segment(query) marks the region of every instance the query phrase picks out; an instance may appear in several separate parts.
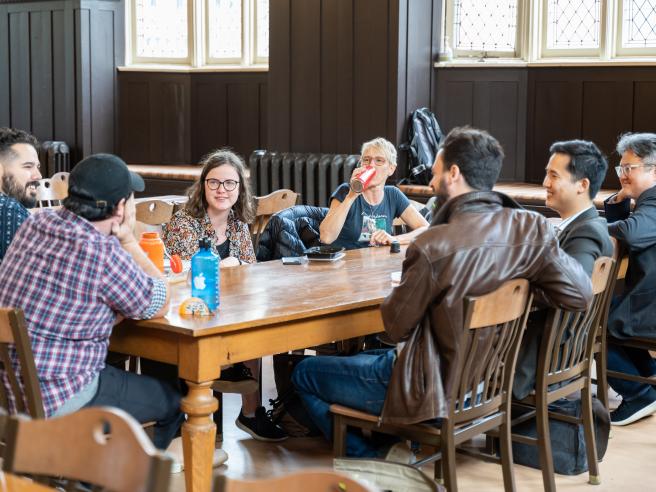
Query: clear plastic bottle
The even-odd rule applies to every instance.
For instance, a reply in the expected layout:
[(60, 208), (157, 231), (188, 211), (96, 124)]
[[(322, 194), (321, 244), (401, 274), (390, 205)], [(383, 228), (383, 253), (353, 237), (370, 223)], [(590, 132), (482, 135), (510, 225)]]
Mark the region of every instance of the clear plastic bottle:
[(196, 297), (202, 299), (207, 305), (210, 311), (214, 312), (218, 309), (220, 302), (220, 271), (219, 256), (212, 250), (210, 241), (207, 237), (199, 240), (199, 251), (191, 258), (192, 293), (192, 297)]

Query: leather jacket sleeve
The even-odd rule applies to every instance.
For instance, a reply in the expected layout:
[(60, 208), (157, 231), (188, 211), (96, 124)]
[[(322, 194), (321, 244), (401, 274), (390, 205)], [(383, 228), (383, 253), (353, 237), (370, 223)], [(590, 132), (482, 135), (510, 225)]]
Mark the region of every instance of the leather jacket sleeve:
[(395, 343), (405, 339), (417, 325), (424, 314), (429, 304), (435, 301), (439, 302), (439, 298), (433, 290), (437, 283), (432, 279), (433, 271), (431, 263), (425, 252), (411, 242), (406, 251), (406, 256), (403, 265), (401, 282), (384, 301), (381, 307), (383, 320), (386, 332)]

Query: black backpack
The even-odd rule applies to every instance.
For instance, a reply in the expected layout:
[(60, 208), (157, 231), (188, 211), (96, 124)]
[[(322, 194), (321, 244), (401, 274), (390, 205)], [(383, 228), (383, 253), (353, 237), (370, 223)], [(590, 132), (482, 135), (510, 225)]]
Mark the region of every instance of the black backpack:
[(408, 143), (399, 146), (401, 150), (407, 150), (409, 154), (409, 172), (408, 181), (414, 183), (424, 185), (428, 185), (431, 179), (431, 170), (434, 160), (439, 148), (443, 135), (436, 118), (432, 112), (427, 108), (421, 108), (414, 111), (411, 115), (408, 127)]

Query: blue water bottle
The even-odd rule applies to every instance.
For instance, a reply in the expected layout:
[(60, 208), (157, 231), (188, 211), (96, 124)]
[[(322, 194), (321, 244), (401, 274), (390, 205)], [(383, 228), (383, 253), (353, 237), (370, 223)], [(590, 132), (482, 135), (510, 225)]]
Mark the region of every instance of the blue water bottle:
[(199, 240), (199, 251), (191, 258), (192, 292), (192, 297), (196, 297), (202, 299), (207, 305), (211, 312), (215, 312), (219, 306), (220, 286), (220, 275), (219, 256), (212, 251), (210, 239), (204, 238)]

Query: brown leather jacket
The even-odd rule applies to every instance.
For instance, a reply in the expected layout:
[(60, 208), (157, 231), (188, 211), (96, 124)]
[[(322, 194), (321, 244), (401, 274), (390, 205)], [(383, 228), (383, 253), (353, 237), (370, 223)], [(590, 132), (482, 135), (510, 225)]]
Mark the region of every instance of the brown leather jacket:
[(405, 342), (397, 347), (398, 355), (389, 384), (382, 414), (383, 421), (391, 423), (414, 423), (447, 416), (446, 396), (455, 378), (454, 372), (460, 356), (458, 342), (463, 325), (463, 297), (488, 293), (509, 279), (526, 278), (531, 282), (536, 297), (547, 304), (573, 310), (584, 310), (592, 300), (591, 281), (579, 264), (560, 249), (554, 230), (543, 216), (523, 209), (507, 196), (494, 192), (478, 191), (455, 197), (439, 209), (430, 228), (415, 239), (407, 249), (400, 283), (385, 300), (381, 309), (386, 331), (395, 342)]

